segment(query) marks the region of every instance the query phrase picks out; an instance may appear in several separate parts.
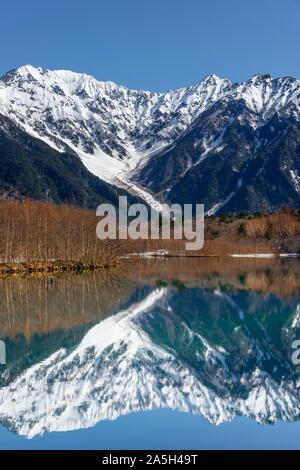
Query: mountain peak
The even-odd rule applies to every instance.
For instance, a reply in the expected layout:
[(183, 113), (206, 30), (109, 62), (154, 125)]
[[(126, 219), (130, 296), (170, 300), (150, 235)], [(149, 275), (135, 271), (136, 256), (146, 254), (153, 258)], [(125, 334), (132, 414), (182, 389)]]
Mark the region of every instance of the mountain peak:
[(201, 81), (201, 82), (209, 84), (216, 84), (220, 82), (226, 81), (230, 82), (228, 81), (230, 80), (222, 78), (215, 74), (208, 74), (206, 75), (205, 75)]
[[(169, 190), (180, 175), (192, 171), (190, 162), (205, 162), (209, 154), (225, 151), (227, 147), (226, 134), (232, 123), (239, 120), (250, 127), (249, 133), (257, 133), (257, 144), (246, 143), (247, 153), (257, 151), (258, 142), (262, 142), (258, 129), (278, 114), (284, 118), (293, 114), (300, 122), (300, 82), (294, 79), (273, 79), (268, 74), (257, 74), (247, 81), (237, 84), (213, 74), (207, 75), (196, 84), (162, 93), (155, 93), (139, 90), (132, 90), (111, 82), (102, 82), (87, 74), (63, 70), (49, 70), (27, 64), (5, 75), (0, 81), (0, 114), (11, 120), (25, 132), (43, 141), (58, 151), (71, 151), (76, 153), (89, 171), (106, 182), (121, 186), (134, 184), (142, 198), (146, 197), (142, 187), (161, 194), (162, 181), (157, 177), (158, 169), (154, 164), (155, 156), (178, 144), (180, 138), (198, 125), (198, 118), (211, 109), (216, 112), (209, 121), (206, 113), (200, 122), (203, 127), (198, 133), (194, 132), (190, 153), (181, 152), (178, 168), (182, 173), (167, 181), (165, 189)], [(142, 180), (139, 171), (149, 163), (155, 170), (155, 174)], [(298, 198), (298, 179), (294, 185)], [(237, 192), (235, 186), (229, 194)], [(138, 184), (132, 182), (135, 177)], [(168, 161), (165, 165), (170, 168)]]
[(251, 77), (249, 81), (254, 82), (261, 81), (265, 81), (272, 80), (272, 76), (270, 74), (262, 73), (256, 73)]
[(39, 75), (44, 73), (47, 70), (45, 70), (41, 67), (35, 67), (29, 64), (26, 64), (14, 69), (10, 72), (9, 73), (14, 75), (23, 76), (28, 76), (29, 74), (33, 76)]

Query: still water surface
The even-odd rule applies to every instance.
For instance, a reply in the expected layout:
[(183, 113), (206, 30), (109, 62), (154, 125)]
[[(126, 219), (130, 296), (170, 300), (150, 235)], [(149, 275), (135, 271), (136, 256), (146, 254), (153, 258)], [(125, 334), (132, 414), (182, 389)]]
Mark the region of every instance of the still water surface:
[(300, 338), (300, 262), (296, 260), (173, 259), (157, 261), (149, 260), (126, 262), (118, 272), (42, 277), (11, 278), (0, 280), (0, 338), (5, 344), (6, 364), (0, 365), (0, 448), (40, 448), (147, 449), (300, 448), (300, 367), (293, 359), (293, 342)]

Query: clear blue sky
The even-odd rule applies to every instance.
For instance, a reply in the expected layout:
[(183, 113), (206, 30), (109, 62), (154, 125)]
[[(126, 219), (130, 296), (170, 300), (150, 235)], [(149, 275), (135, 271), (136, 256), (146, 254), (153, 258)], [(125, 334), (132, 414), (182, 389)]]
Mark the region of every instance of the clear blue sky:
[(153, 90), (163, 90), (194, 83), (204, 75), (214, 73), (238, 81), (245, 79), (257, 72), (268, 72), (275, 76), (290, 75), (300, 78), (300, 0), (83, 0), (10, 0), (1, 4), (0, 31), (0, 75), (8, 70), (27, 63), (52, 69), (61, 68), (87, 72), (102, 80), (111, 80), (129, 87)]

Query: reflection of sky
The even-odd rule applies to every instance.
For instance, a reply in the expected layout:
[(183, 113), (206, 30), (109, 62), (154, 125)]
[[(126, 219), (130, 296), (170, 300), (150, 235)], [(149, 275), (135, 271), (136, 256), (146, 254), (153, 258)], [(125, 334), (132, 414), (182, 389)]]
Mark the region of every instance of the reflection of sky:
[(245, 418), (237, 418), (233, 422), (223, 424), (219, 426), (214, 426), (204, 421), (201, 417), (167, 410), (154, 411), (129, 415), (112, 422), (102, 422), (90, 429), (61, 433), (54, 433), (28, 440), (14, 434), (0, 427), (0, 449), (102, 449), (106, 450), (113, 449), (180, 449), (300, 449), (299, 429), (300, 423), (286, 423), (278, 422), (274, 425), (263, 426)]

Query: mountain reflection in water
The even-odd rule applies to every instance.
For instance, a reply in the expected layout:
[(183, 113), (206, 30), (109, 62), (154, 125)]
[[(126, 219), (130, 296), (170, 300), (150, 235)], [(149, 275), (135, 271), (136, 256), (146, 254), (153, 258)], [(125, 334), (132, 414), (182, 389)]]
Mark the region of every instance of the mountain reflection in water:
[(241, 415), (265, 424), (281, 420), (296, 421), (300, 415), (299, 366), (292, 363), (293, 342), (300, 338), (300, 274), (298, 260), (222, 260), (206, 259), (145, 261), (126, 262), (119, 272), (47, 277), (10, 278), (0, 281), (0, 311), (1, 339), (6, 343), (7, 363), (0, 366), (0, 421), (8, 428), (29, 438), (47, 432), (72, 430), (89, 427), (104, 419), (115, 419), (130, 412), (166, 408), (201, 415), (212, 423), (219, 424)]

